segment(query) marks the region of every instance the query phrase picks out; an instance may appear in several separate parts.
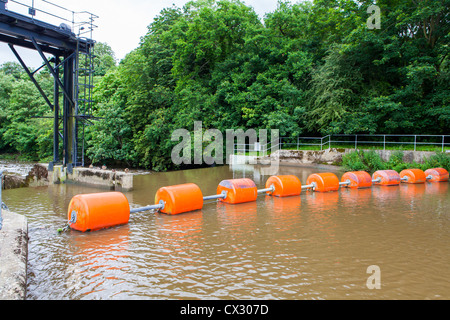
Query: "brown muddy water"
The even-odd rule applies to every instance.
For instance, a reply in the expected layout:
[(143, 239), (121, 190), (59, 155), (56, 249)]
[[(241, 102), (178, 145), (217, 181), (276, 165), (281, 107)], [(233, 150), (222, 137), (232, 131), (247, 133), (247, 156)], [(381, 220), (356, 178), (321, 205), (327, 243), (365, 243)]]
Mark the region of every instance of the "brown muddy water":
[[(37, 188), (5, 190), (2, 198), (12, 211), (25, 215), (29, 223), (29, 240), (27, 300), (55, 299), (244, 299), (308, 300), (319, 299), (450, 299), (449, 263), (450, 259), (450, 183), (426, 184), (422, 185), (402, 185), (398, 187), (376, 187), (364, 190), (343, 189), (338, 192), (324, 194), (303, 192), (301, 196), (289, 198), (274, 198), (263, 195), (254, 203), (230, 205), (215, 202), (204, 205), (203, 210), (176, 216), (140, 212), (131, 216), (129, 224), (93, 233), (80, 233), (72, 230), (59, 236), (56, 230), (66, 224), (66, 211), (70, 200), (75, 194), (101, 192), (105, 190), (68, 184)], [(234, 170), (226, 166), (205, 169), (135, 176), (135, 190), (126, 194), (133, 208), (153, 204), (154, 196), (159, 187), (190, 182), (197, 183), (205, 195), (213, 195), (220, 181), (224, 179), (245, 177), (254, 179), (260, 189), (269, 177), (261, 175), (260, 167)], [(330, 170), (321, 168), (280, 167), (278, 174), (295, 174), (304, 183), (310, 174)], [(380, 289), (369, 289), (367, 283), (372, 274), (367, 272), (370, 266), (378, 267)], [(336, 171), (339, 177), (344, 173)]]

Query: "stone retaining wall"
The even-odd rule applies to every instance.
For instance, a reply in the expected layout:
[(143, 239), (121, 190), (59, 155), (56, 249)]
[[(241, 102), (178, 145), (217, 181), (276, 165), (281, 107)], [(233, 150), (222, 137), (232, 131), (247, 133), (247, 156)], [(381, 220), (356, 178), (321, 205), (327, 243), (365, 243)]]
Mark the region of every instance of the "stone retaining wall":
[[(320, 164), (333, 165), (342, 162), (342, 159), (345, 154), (355, 151), (354, 149), (342, 149), (330, 148), (332, 149), (320, 150), (279, 150), (271, 154), (271, 157), (261, 157), (238, 155), (231, 155), (229, 161), (230, 165), (249, 164), (270, 164), (271, 161), (279, 161), (279, 164), (284, 165), (315, 165)], [(407, 163), (423, 163), (424, 159), (436, 154), (435, 152), (417, 151), (403, 151), (403, 161)], [(395, 150), (374, 150), (384, 161), (388, 161)], [(369, 150), (362, 150), (368, 152)]]
[[(305, 151), (299, 150), (279, 150), (271, 155), (271, 159), (279, 157), (280, 163), (293, 164), (335, 164), (341, 162), (344, 155), (354, 151), (354, 149), (337, 149), (333, 148), (331, 149), (316, 151), (309, 150)], [(409, 163), (415, 162), (418, 163), (423, 163), (424, 159), (436, 154), (435, 152), (415, 151), (403, 151), (403, 161)], [(385, 161), (389, 160), (394, 150), (373, 150)], [(362, 150), (366, 152), (371, 150)]]

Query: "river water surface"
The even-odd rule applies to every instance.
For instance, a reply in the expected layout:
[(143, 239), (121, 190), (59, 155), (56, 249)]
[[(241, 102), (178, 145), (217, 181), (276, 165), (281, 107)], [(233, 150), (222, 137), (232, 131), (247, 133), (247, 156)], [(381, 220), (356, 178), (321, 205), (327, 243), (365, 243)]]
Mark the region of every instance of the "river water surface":
[[(129, 224), (91, 233), (67, 232), (59, 236), (56, 230), (66, 224), (69, 201), (75, 194), (101, 192), (105, 190), (69, 184), (3, 191), (3, 200), (12, 211), (27, 216), (29, 225), (29, 239), (27, 299), (256, 299), (287, 299), (292, 300), (311, 299), (450, 299), (449, 267), (450, 257), (450, 195), (449, 182), (423, 185), (402, 185), (398, 187), (376, 187), (364, 190), (343, 189), (338, 192), (324, 194), (303, 192), (301, 196), (281, 199), (261, 195), (255, 203), (231, 205), (214, 202), (205, 204), (203, 210), (177, 216), (149, 213), (132, 214)], [(220, 181), (224, 179), (245, 177), (254, 179), (259, 188), (263, 188), (268, 176), (261, 175), (260, 168), (233, 170), (226, 166), (205, 169), (135, 176), (135, 191), (125, 193), (132, 207), (153, 204), (154, 195), (160, 187), (190, 182), (197, 183), (205, 195), (213, 195)], [(304, 184), (309, 174), (331, 170), (316, 168), (280, 167), (278, 174), (295, 174)], [(380, 289), (369, 289), (366, 284), (372, 273), (367, 273), (369, 266), (377, 266), (380, 271)], [(335, 171), (339, 177), (344, 173)]]

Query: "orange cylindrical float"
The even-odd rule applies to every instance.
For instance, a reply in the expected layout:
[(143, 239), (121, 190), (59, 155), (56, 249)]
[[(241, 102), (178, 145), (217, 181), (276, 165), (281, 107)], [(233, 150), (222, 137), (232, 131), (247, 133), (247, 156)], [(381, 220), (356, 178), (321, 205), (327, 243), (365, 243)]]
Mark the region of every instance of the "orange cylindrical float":
[(274, 187), (274, 192), (267, 192), (267, 194), (279, 197), (297, 196), (301, 194), (301, 185), (302, 187), (300, 180), (296, 176), (292, 175), (284, 175), (280, 176), (273, 176), (268, 179), (265, 186), (267, 188)]
[(257, 197), (257, 189), (256, 185), (253, 180), (246, 178), (241, 179), (223, 180), (219, 185), (217, 189), (217, 194), (220, 194), (224, 191), (228, 192), (226, 198), (220, 200), (220, 201), (231, 204), (235, 204), (256, 201)]
[(339, 190), (340, 185), (339, 184), (339, 180), (337, 176), (333, 173), (319, 173), (317, 174), (313, 174), (308, 177), (307, 181), (307, 185), (315, 184), (314, 185), (314, 191), (319, 192), (324, 192), (335, 191)]
[(107, 192), (109, 193), (86, 194), (74, 196), (70, 202), (68, 209), (68, 218), (70, 222), (70, 228), (81, 232), (94, 231), (128, 223), (130, 215), (130, 210), (129, 203), (125, 195), (119, 192)]
[(157, 205), (160, 201), (164, 201), (164, 208), (159, 210), (160, 212), (171, 215), (175, 215), (183, 213), (202, 209), (203, 205), (203, 195), (201, 190), (197, 185), (192, 183), (187, 183), (189, 184), (184, 184), (160, 188), (157, 192), (155, 196), (155, 202)]
[(418, 184), (425, 183), (426, 181), (426, 177), (425, 172), (419, 169), (408, 169), (406, 170), (401, 171), (400, 176), (401, 180), (406, 183), (411, 184)]
[(378, 170), (380, 171), (376, 171), (372, 176), (373, 181), (374, 180), (379, 180), (373, 183), (386, 186), (400, 185), (400, 176), (397, 171), (393, 170)]
[(428, 181), (433, 182), (445, 182), (449, 180), (449, 173), (446, 169), (442, 168), (435, 168), (433, 169), (429, 169), (425, 171), (425, 175)]
[(372, 185), (372, 178), (369, 173), (368, 173), (364, 171), (356, 171), (354, 172), (348, 172), (343, 175), (341, 179), (341, 182), (350, 182), (350, 184), (346, 187), (355, 189), (366, 188), (370, 188)]

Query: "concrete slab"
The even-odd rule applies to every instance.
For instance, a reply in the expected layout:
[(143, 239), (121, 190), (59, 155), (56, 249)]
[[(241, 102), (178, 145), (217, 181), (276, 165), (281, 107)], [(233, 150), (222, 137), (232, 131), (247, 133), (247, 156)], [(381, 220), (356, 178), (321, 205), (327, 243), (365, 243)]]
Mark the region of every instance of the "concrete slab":
[(81, 167), (73, 168), (72, 173), (69, 173), (66, 167), (58, 166), (54, 166), (52, 171), (49, 172), (49, 180), (54, 184), (65, 183), (69, 182), (107, 188), (111, 190), (124, 191), (124, 192), (133, 190), (133, 174), (130, 173), (118, 172), (111, 170), (105, 170), (93, 168), (83, 168)]
[(0, 232), (0, 300), (24, 300), (26, 297), (27, 259), (28, 253), (28, 225), (26, 217), (2, 209), (3, 226)]

